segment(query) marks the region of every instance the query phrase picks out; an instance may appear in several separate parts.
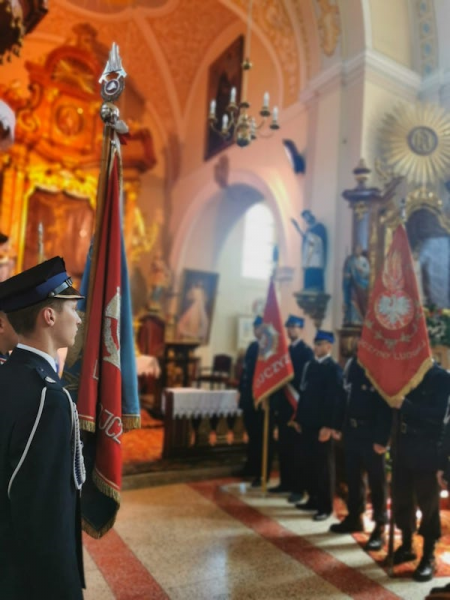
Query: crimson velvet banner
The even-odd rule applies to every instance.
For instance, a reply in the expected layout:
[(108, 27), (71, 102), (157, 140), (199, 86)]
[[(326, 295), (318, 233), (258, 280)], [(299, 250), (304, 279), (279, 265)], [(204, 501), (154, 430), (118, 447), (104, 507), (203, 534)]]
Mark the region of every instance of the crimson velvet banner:
[(358, 360), (372, 383), (385, 400), (393, 407), (399, 406), (404, 396), (419, 384), (432, 364), (431, 353), (423, 310), (420, 300), (412, 257), (406, 232), (402, 224), (395, 231), (391, 245), (385, 259), (383, 267), (376, 279), (369, 301), (358, 350)]
[(253, 380), (253, 395), (257, 403), (282, 387), (293, 378), (294, 372), (289, 353), (274, 286), (272, 279), (269, 286), (268, 295), (263, 318), (262, 334), (259, 343), (259, 353)]
[(114, 143), (109, 157), (106, 177), (104, 198), (98, 198), (97, 224), (93, 247), (89, 253), (81, 286), (82, 293), (87, 297), (79, 303), (78, 310), (83, 320), (84, 339), (77, 340), (73, 352), (68, 355), (63, 375), (63, 379), (77, 405), (81, 428), (86, 431), (83, 438), (87, 480), (83, 487), (81, 506), (84, 530), (93, 537), (100, 537), (113, 526), (120, 503), (120, 494), (122, 475), (122, 455), (121, 440), (123, 432), (140, 426), (140, 411), (137, 384), (130, 292), (122, 232), (121, 211), (121, 192), (119, 138), (113, 134)]

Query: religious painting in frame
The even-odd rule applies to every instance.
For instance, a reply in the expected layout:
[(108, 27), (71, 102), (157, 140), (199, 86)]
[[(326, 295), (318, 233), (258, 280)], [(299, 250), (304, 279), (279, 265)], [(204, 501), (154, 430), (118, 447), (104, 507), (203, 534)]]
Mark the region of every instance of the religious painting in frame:
[[(236, 89), (236, 101), (239, 105), (242, 82), (242, 68), (244, 45), (244, 36), (239, 36), (211, 65), (209, 69), (207, 89), (207, 110), (204, 114), (209, 114), (211, 100), (216, 100), (216, 115), (217, 119), (216, 128), (221, 129), (222, 119), (226, 108), (229, 103), (231, 90), (234, 86)], [(231, 134), (229, 138), (224, 139), (217, 133), (212, 130), (208, 122), (207, 125), (205, 151), (205, 161), (231, 145), (234, 142)]]
[(176, 330), (178, 340), (185, 341), (199, 341), (203, 345), (207, 345), (209, 341), (218, 283), (219, 277), (218, 273), (197, 270), (185, 269), (181, 288), (180, 299)]

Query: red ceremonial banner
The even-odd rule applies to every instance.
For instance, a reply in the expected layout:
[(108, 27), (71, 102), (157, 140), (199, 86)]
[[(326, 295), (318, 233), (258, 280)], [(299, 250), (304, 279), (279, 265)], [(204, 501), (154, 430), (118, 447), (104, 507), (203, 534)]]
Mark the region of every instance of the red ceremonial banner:
[(385, 260), (382, 271), (378, 275), (371, 294), (358, 349), (358, 359), (366, 374), (376, 389), (391, 406), (398, 406), (405, 395), (419, 384), (432, 364), (431, 354), (423, 309), (421, 303), (407, 235), (403, 225), (399, 225), (394, 233), (393, 240)]
[(95, 284), (92, 286), (91, 307), (87, 329), (78, 395), (78, 408), (80, 421), (86, 429), (93, 431), (97, 425), (95, 476), (98, 487), (113, 498), (120, 492), (122, 473), (121, 444), (120, 440), (123, 428), (121, 398), (122, 380), (120, 358), (121, 257), (121, 228), (119, 204), (119, 168), (117, 155), (114, 154), (111, 171), (109, 175), (104, 211), (105, 226), (103, 234), (100, 238)]
[(262, 334), (259, 343), (259, 353), (253, 380), (253, 395), (257, 403), (282, 387), (293, 378), (294, 372), (290, 356), (279, 309), (273, 281), (272, 279), (269, 286), (267, 301), (264, 312)]

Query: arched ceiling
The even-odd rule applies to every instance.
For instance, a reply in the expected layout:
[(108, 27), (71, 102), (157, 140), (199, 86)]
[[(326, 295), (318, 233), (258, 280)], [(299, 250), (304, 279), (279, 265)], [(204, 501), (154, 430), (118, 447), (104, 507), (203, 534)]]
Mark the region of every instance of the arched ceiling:
[[(89, 23), (97, 32), (97, 42), (109, 48), (112, 40), (118, 43), (125, 68), (136, 90), (146, 101), (148, 110), (161, 125), (166, 134), (179, 130), (185, 116), (192, 85), (200, 69), (205, 68), (205, 58), (219, 36), (229, 28), (245, 31), (249, 0), (51, 0), (49, 12), (34, 34), (56, 40), (56, 35), (62, 42), (73, 37), (73, 27), (79, 23)], [(310, 37), (317, 43), (317, 35), (307, 33), (315, 31), (313, 0), (259, 0), (253, 3), (253, 20), (252, 35), (257, 36), (268, 51), (283, 84), (283, 106), (288, 106), (297, 101), (301, 89), (317, 62)]]

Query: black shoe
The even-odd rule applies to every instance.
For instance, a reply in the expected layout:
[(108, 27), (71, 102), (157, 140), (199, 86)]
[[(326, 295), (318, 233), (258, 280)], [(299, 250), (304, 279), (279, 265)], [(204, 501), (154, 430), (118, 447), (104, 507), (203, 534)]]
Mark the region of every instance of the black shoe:
[(331, 513), (321, 512), (317, 512), (313, 517), (313, 521), (323, 521), (327, 519), (331, 516)]
[(423, 556), (416, 569), (413, 574), (413, 579), (418, 582), (425, 582), (430, 581), (433, 577), (436, 570), (436, 566), (434, 556)]
[(394, 553), (393, 557), (393, 561), (394, 565), (398, 565), (403, 563), (412, 561), (416, 560), (417, 556), (412, 550), (410, 545), (406, 546), (402, 544), (402, 545), (397, 548)]
[(299, 504), (296, 504), (295, 507), (300, 510), (309, 511), (317, 511), (318, 509), (316, 502), (309, 500), (307, 502)]
[(364, 547), (365, 551), (377, 551), (381, 549), (384, 545), (384, 525), (380, 525), (376, 524), (370, 536), (368, 541)]
[(334, 533), (347, 534), (345, 533), (363, 532), (363, 524), (361, 518), (354, 518), (347, 515), (342, 522), (333, 524), (330, 527), (330, 531)]
[(292, 492), (287, 499), (287, 502), (294, 504), (300, 503), (302, 500), (304, 496), (304, 494), (302, 493), (298, 493)]
[(269, 494), (270, 493), (277, 494), (283, 494), (290, 493), (290, 491), (291, 490), (287, 489), (280, 484), (279, 485), (268, 489)]
[(259, 488), (263, 485), (262, 484), (261, 478), (254, 478), (250, 485), (251, 488)]

